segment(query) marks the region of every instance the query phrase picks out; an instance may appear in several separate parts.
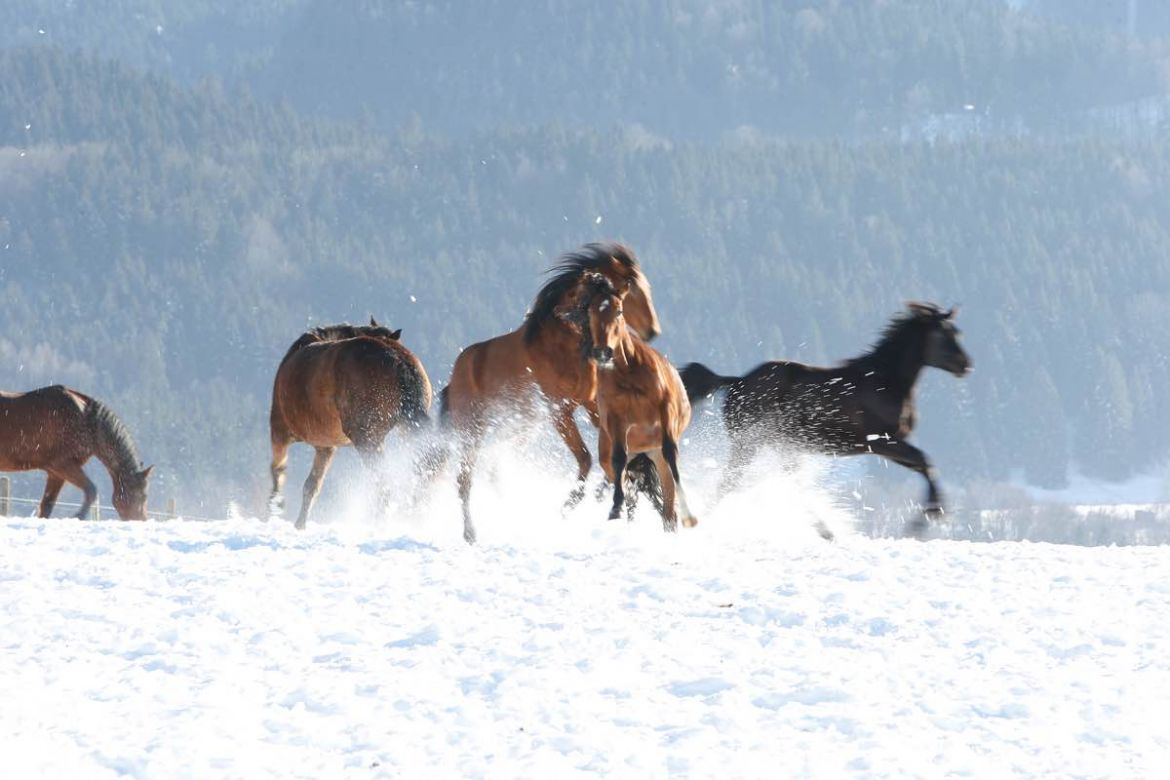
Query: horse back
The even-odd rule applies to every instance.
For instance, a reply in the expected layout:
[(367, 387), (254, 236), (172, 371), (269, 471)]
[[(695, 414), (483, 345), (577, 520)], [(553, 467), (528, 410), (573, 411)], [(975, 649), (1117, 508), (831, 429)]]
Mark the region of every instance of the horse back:
[(0, 470), (15, 471), (37, 469), (64, 460), (85, 462), (92, 453), (94, 444), (91, 430), (85, 419), (86, 410), (92, 401), (90, 397), (62, 385), (54, 385), (22, 393), (0, 393), (0, 416), (3, 420), (0, 430)]

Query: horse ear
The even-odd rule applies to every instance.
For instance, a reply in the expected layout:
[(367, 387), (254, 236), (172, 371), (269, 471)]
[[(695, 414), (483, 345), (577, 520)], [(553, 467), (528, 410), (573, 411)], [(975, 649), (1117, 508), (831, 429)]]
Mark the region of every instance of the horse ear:
[(953, 320), (959, 311), (960, 305), (953, 306), (945, 313), (944, 318), (946, 320)]
[(370, 320), (370, 326), (375, 327), (379, 327), (379, 325), (373, 315), (371, 315)]
[(140, 475), (144, 481), (148, 479), (154, 467), (152, 463), (152, 465), (145, 467), (140, 473)]
[(401, 335), (402, 329), (400, 328), (390, 333), (390, 338), (394, 340), (399, 340)]

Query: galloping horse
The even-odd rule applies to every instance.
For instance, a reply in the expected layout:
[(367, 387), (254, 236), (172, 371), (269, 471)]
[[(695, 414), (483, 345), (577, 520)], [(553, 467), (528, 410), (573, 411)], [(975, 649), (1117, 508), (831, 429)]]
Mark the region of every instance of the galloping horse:
[(131, 436), (117, 416), (102, 402), (59, 384), (23, 393), (0, 393), (0, 471), (44, 470), (49, 474), (37, 514), (49, 518), (65, 481), (80, 488), (85, 496), (76, 518), (83, 519), (97, 497), (97, 489), (81, 467), (95, 455), (110, 473), (113, 486), (112, 502), (123, 520), (146, 520), (148, 480), (153, 467), (142, 468)]
[(518, 329), (465, 348), (456, 359), (449, 382), (440, 395), (441, 415), (446, 424), (460, 435), (459, 491), (464, 522), (464, 539), (474, 544), (475, 532), (470, 515), (470, 492), (478, 448), (494, 410), (536, 389), (550, 405), (556, 429), (578, 463), (578, 483), (567, 503), (572, 506), (584, 495), (584, 484), (591, 466), (591, 457), (573, 417), (580, 405), (596, 420), (597, 367), (580, 358), (581, 327), (570, 316), (580, 298), (583, 276), (591, 272), (603, 275), (616, 285), (629, 285), (626, 306), (628, 324), (647, 340), (654, 338), (660, 330), (648, 280), (642, 274), (633, 251), (620, 243), (596, 242), (564, 255), (550, 271), (553, 275), (538, 293), (524, 322)]
[(370, 326), (336, 325), (315, 328), (303, 334), (289, 349), (280, 364), (275, 377), (270, 420), (272, 451), (272, 492), (269, 505), (274, 514), (280, 511), (289, 447), (293, 442), (304, 442), (316, 448), (314, 463), (304, 486), (303, 502), (295, 527), (303, 529), (337, 447), (353, 445), (369, 466), (380, 455), (385, 435), (402, 420), (417, 429), (427, 423), (432, 396), (431, 384), (419, 359), (399, 342), (400, 329), (392, 332), (371, 318)]
[(955, 310), (944, 311), (931, 303), (908, 303), (908, 311), (893, 318), (871, 351), (829, 369), (782, 361), (766, 362), (742, 377), (718, 376), (701, 364), (691, 363), (681, 373), (691, 400), (708, 396), (722, 387), (727, 389), (722, 411), (731, 442), (730, 462), (719, 489), (720, 496), (733, 488), (760, 447), (770, 444), (786, 444), (807, 450), (834, 455), (877, 454), (922, 474), (928, 486), (925, 516), (936, 516), (944, 510), (934, 468), (921, 450), (906, 441), (916, 423), (914, 388), (923, 366), (938, 367), (960, 378), (971, 371), (971, 360), (959, 343), (960, 332), (953, 322)]
[(676, 489), (684, 527), (692, 527), (698, 523), (687, 505), (677, 464), (678, 443), (691, 418), (691, 407), (683, 384), (676, 370), (659, 352), (629, 332), (624, 317), (624, 304), (629, 288), (628, 283), (618, 290), (603, 276), (591, 275), (581, 304), (589, 320), (584, 349), (588, 359), (598, 366), (599, 458), (614, 489), (611, 521), (620, 517), (624, 496), (623, 486), (628, 454), (646, 453), (655, 465), (662, 488), (662, 515), (665, 531), (677, 531)]

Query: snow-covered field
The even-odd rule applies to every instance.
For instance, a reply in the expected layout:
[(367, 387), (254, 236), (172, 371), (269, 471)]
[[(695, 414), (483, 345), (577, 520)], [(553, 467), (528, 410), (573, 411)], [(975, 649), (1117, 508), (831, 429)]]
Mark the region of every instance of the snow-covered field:
[[(327, 502), (305, 533), (287, 523), (238, 517), (216, 522), (91, 523), (64, 519), (0, 519), (0, 746), (7, 777), (553, 777), (1028, 776), (1157, 777), (1170, 759), (1170, 547), (1088, 548), (1042, 544), (875, 540), (848, 533), (848, 518), (807, 484), (754, 489), (701, 516), (701, 526), (668, 538), (650, 517), (607, 524), (603, 506), (589, 501), (565, 519), (556, 510), (560, 487), (533, 480), (530, 492), (494, 490), (489, 474), (475, 493), (481, 545), (463, 545), (453, 496), (434, 501), (420, 517), (375, 519), (359, 506), (362, 492), (338, 476), (333, 495), (355, 494), (354, 507)], [(835, 526), (839, 540), (823, 543), (811, 528), (814, 518)], [(520, 471), (496, 479), (513, 486)], [(702, 484), (693, 503), (704, 509)]]

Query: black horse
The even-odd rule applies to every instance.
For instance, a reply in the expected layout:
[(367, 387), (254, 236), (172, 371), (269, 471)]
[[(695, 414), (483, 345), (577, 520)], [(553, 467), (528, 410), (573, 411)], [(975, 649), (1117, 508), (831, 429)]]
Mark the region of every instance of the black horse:
[(925, 513), (928, 518), (942, 513), (943, 505), (934, 470), (923, 451), (906, 441), (916, 422), (914, 387), (923, 366), (939, 367), (960, 378), (971, 371), (971, 360), (959, 343), (959, 330), (954, 324), (955, 309), (945, 311), (930, 303), (908, 303), (908, 310), (892, 319), (879, 340), (867, 353), (830, 369), (783, 361), (765, 362), (742, 377), (718, 376), (700, 363), (691, 363), (680, 373), (692, 402), (726, 387), (723, 416), (731, 442), (730, 462), (719, 487), (720, 497), (736, 486), (746, 466), (764, 445), (786, 445), (803, 450), (835, 455), (876, 454), (921, 473), (929, 485)]

